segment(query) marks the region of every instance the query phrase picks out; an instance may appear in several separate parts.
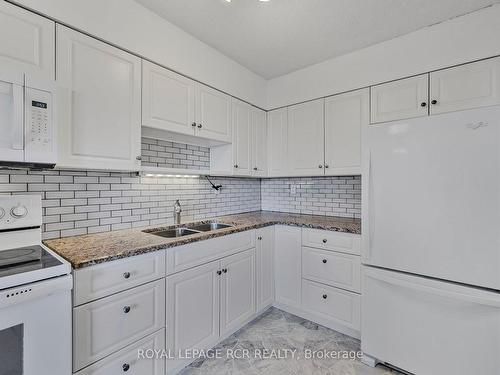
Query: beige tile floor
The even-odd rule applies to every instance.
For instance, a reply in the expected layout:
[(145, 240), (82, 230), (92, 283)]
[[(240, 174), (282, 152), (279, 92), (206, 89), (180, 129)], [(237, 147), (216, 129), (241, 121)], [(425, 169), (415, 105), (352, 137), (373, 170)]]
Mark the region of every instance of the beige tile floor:
[[(304, 357), (313, 350), (317, 353), (331, 352), (355, 354), (360, 351), (360, 341), (353, 338), (277, 309), (271, 308), (258, 318), (225, 340), (214, 349), (222, 353), (221, 358), (198, 360), (182, 371), (181, 375), (191, 375), (212, 374), (222, 375), (226, 374), (251, 375), (263, 374), (282, 375), (289, 374), (306, 375), (310, 374), (333, 375), (394, 375), (399, 373), (382, 366), (371, 368), (354, 359), (310, 359)], [(267, 354), (276, 353), (279, 348), (283, 358), (285, 354), (284, 349), (288, 349), (286, 358), (278, 359), (271, 359), (265, 358), (265, 350), (276, 350)], [(246, 358), (236, 358), (242, 357), (244, 352), (249, 354)], [(290, 355), (295, 349), (294, 356)]]

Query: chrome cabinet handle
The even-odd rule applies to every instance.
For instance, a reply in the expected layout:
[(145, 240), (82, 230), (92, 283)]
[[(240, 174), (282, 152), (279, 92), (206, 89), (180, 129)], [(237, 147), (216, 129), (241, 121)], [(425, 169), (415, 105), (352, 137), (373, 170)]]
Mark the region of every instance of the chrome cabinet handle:
[(436, 105), (438, 103), (437, 100), (435, 100), (435, 99), (431, 101), (431, 104)]
[(322, 241), (323, 243), (327, 243), (327, 239), (323, 239)]
[(130, 306), (124, 306), (123, 308), (123, 312), (126, 314), (128, 314), (130, 312), (131, 308)]
[(192, 127), (196, 127), (197, 125), (194, 121), (191, 125)]
[(322, 261), (325, 265), (327, 263), (327, 259), (323, 259)]
[(130, 365), (126, 363), (122, 365), (122, 368), (124, 372), (126, 372), (130, 369)]
[(323, 165), (321, 164), (318, 166), (321, 170), (323, 167)]
[(218, 270), (217, 273), (217, 275), (221, 275), (222, 273), (222, 271)]
[(196, 126), (200, 129), (202, 128), (202, 124), (201, 123)]
[(253, 170), (256, 171), (259, 169), (256, 167), (254, 167)]
[(322, 298), (325, 299), (327, 299), (327, 294), (323, 294)]
[(426, 107), (427, 105), (427, 103), (426, 102), (422, 102), (421, 105), (421, 107)]
[(262, 237), (260, 236), (256, 239), (261, 240), (262, 240)]
[(228, 268), (227, 270), (226, 268), (222, 270), (223, 273), (227, 273), (228, 272)]
[(327, 164), (325, 164), (325, 168), (328, 169), (329, 167), (329, 165)]
[(235, 163), (234, 168), (238, 168), (239, 167), (237, 163), (236, 165)]
[(124, 278), (126, 279), (130, 278), (131, 274), (130, 272), (124, 272), (123, 275)]

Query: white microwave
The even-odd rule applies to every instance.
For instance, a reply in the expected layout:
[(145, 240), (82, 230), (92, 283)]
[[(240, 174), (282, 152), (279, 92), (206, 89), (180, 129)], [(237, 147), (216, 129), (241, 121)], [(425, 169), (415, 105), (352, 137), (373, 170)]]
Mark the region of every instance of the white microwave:
[(27, 85), (24, 75), (9, 78), (0, 73), (0, 167), (19, 166), (46, 168), (53, 168), (56, 162), (57, 154), (55, 138), (53, 99), (53, 84), (49, 83), (43, 84), (39, 83)]

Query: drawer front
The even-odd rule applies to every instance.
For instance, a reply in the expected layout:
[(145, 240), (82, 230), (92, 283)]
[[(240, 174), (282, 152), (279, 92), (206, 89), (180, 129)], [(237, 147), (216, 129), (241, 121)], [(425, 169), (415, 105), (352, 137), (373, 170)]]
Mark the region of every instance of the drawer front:
[(360, 293), (360, 282), (361, 278), (360, 271), (361, 269), (359, 256), (334, 252), (306, 247), (302, 247), (302, 277), (308, 279), (355, 292)]
[(151, 359), (145, 356), (151, 354), (146, 351), (157, 350), (163, 350), (165, 347), (165, 328), (145, 338), (90, 366), (76, 373), (78, 375), (121, 375), (125, 373), (132, 375), (165, 375), (165, 358)]
[(302, 245), (312, 247), (328, 250), (352, 254), (360, 255), (361, 240), (361, 236), (357, 234), (345, 233), (332, 231), (302, 228)]
[(165, 251), (158, 251), (156, 252), (105, 263), (77, 270), (74, 273), (74, 304), (75, 306), (117, 293), (148, 282), (165, 277)]
[(360, 295), (332, 287), (306, 280), (302, 280), (302, 305), (304, 310), (323, 318), (335, 321), (337, 323), (357, 331), (360, 329)]
[(162, 279), (106, 298), (77, 307), (73, 309), (73, 362), (74, 370), (78, 370), (164, 327), (165, 323), (165, 280)]
[(216, 238), (197, 242), (169, 249), (167, 249), (166, 256), (166, 269), (168, 275), (216, 260), (229, 255), (255, 247), (255, 230), (250, 230)]

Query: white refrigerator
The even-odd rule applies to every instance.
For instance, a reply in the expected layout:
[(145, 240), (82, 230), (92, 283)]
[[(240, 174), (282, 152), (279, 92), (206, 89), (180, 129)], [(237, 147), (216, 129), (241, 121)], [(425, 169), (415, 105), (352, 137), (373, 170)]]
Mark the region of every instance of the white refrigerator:
[(363, 172), (362, 257), (363, 265), (362, 328), (362, 350), (367, 356), (419, 375), (446, 374), (500, 374), (500, 107), (496, 106), (422, 118), (370, 125), (363, 128)]

